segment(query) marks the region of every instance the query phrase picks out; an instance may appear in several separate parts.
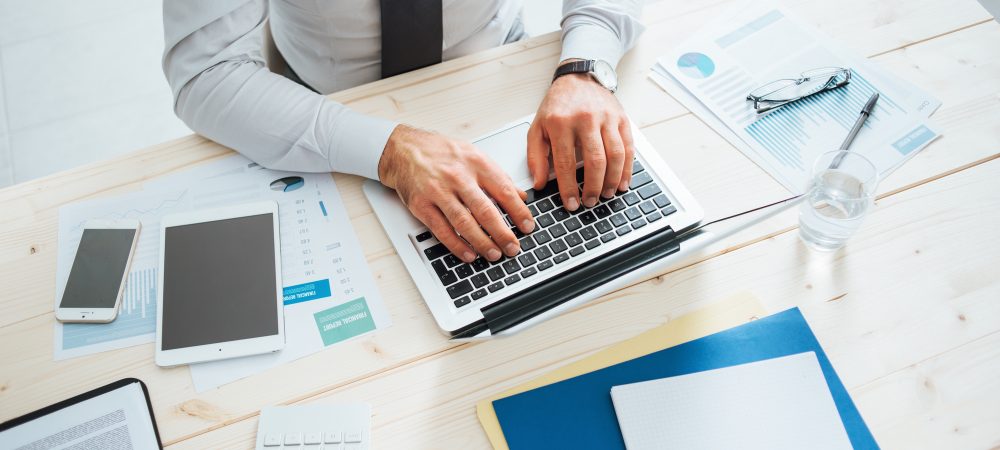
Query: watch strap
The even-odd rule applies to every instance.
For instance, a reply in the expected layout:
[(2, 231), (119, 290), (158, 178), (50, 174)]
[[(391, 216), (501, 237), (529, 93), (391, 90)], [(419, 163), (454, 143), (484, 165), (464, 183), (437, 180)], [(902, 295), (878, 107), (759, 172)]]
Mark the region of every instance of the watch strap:
[(577, 61), (572, 61), (558, 66), (555, 72), (552, 80), (554, 81), (558, 78), (565, 75), (577, 73), (588, 73), (594, 70), (595, 62), (594, 60), (579, 60)]

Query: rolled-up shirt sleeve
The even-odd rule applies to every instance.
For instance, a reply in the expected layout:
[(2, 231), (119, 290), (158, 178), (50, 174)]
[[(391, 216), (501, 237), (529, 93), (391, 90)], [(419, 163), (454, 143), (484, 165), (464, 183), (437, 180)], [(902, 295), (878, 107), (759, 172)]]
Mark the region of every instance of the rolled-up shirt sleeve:
[(308, 172), (343, 172), (378, 180), (378, 163), (389, 136), (398, 123), (358, 113), (267, 69), (263, 55), (267, 0), (165, 0), (164, 7), (165, 49), (163, 59), (163, 69), (174, 96), (174, 109), (179, 118), (197, 133), (237, 151), (265, 167), (280, 170)]
[(640, 21), (642, 5), (641, 0), (563, 0), (562, 37), (562, 49), (560, 61), (571, 59), (590, 59), (603, 60), (616, 67), (625, 52), (632, 48), (644, 28)]

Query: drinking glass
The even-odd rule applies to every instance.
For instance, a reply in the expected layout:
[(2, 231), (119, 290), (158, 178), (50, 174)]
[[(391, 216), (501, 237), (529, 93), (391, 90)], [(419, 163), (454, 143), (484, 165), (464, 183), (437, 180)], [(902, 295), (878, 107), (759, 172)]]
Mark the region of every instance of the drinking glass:
[(859, 153), (841, 150), (822, 154), (815, 163), (810, 183), (805, 193), (806, 198), (800, 207), (799, 221), (800, 237), (807, 247), (820, 251), (834, 251), (844, 246), (849, 238), (855, 233), (872, 206), (878, 179), (877, 169), (870, 161)]

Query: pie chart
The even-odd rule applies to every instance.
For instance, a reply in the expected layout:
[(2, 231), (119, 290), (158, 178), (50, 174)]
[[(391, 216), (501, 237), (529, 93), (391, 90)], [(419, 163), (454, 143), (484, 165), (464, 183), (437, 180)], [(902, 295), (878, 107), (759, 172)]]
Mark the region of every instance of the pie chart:
[(709, 77), (715, 72), (715, 64), (706, 54), (694, 52), (684, 54), (677, 60), (677, 65), (680, 71), (691, 78), (702, 79)]
[(289, 192), (297, 190), (304, 186), (304, 178), (297, 176), (291, 176), (282, 178), (281, 178), (270, 183), (270, 189), (275, 191), (284, 192)]

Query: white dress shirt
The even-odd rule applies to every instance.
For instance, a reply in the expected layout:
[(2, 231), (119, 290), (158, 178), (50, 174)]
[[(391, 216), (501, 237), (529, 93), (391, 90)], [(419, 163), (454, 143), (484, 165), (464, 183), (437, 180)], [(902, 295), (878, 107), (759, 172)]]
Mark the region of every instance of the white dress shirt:
[[(379, 0), (164, 0), (165, 48), (162, 66), (173, 93), (175, 112), (189, 127), (206, 137), (234, 149), (263, 166), (274, 169), (307, 172), (342, 172), (378, 179), (378, 161), (396, 122), (358, 113), (321, 95), (380, 79), (381, 30)], [(606, 60), (614, 67), (644, 29), (638, 19), (641, 8), (640, 0), (563, 0), (562, 60), (573, 58)], [(443, 60), (448, 60), (523, 38), (520, 0), (443, 0)], [(276, 47), (296, 74), (319, 94), (267, 69), (263, 55), (265, 27), (269, 25)]]

